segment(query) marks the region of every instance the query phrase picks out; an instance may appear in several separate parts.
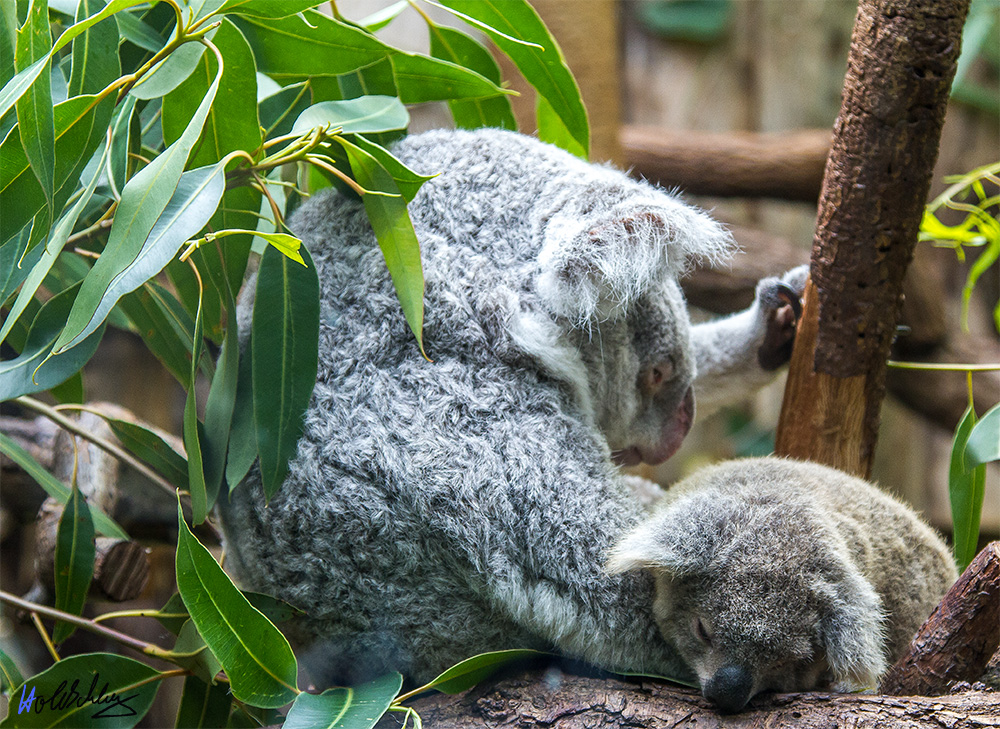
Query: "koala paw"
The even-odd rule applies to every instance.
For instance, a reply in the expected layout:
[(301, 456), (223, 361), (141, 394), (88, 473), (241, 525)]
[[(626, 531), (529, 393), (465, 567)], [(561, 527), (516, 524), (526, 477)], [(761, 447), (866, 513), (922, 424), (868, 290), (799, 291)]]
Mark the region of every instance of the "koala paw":
[(803, 265), (789, 271), (780, 278), (767, 278), (759, 282), (756, 291), (757, 303), (765, 320), (765, 331), (763, 341), (757, 352), (758, 363), (764, 370), (771, 371), (787, 363), (790, 358), (797, 324), (802, 312), (801, 298), (809, 271), (808, 266)]

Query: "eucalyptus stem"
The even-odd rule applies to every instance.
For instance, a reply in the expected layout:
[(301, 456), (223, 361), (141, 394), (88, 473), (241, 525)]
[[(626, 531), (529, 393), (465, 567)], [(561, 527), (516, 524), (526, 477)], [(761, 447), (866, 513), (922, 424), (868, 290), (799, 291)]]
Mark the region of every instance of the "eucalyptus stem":
[(40, 635), (42, 640), (50, 654), (57, 663), (61, 658), (50, 636), (41, 621), (40, 617), (36, 611), (31, 611), (30, 614), (32, 621)]
[(892, 368), (908, 370), (942, 371), (965, 372), (977, 372), (1000, 371), (1000, 363), (994, 364), (957, 364), (909, 362), (888, 360), (887, 365)]
[(49, 618), (63, 621), (118, 642), (146, 655), (163, 660), (168, 660), (169, 652), (153, 644), (140, 640), (82, 617), (23, 599), (0, 589), (0, 601), (31, 613)]
[[(176, 489), (172, 484), (121, 447), (86, 430), (54, 408), (27, 396), (15, 398), (15, 402), (48, 418), (67, 431), (83, 438), (108, 453), (129, 464), (174, 498), (176, 494)], [(70, 406), (76, 409), (85, 409), (81, 406)]]

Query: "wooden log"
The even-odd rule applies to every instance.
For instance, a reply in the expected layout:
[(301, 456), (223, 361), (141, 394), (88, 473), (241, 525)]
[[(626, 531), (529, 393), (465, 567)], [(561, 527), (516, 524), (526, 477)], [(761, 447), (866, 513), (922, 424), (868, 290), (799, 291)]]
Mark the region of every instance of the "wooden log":
[(803, 313), (795, 343), (776, 440), (777, 454), (822, 462), (866, 478), (870, 475), (885, 383), (886, 362), (895, 332), (902, 295), (902, 282), (912, 255), (930, 183), (969, 0), (861, 0), (852, 38), (842, 104), (825, 173)]
[[(537, 669), (500, 681), (489, 681), (459, 696), (431, 695), (412, 702), (425, 725), (440, 729), (458, 729), (468, 727), (558, 727), (562, 729), (583, 729), (587, 727), (697, 727), (701, 729), (754, 729), (851, 727), (855, 729), (925, 729), (929, 726), (956, 729), (984, 729), (1000, 726), (1000, 693), (974, 691), (937, 698), (823, 693), (767, 694), (756, 697), (741, 714), (721, 716), (696, 691), (650, 681), (627, 682), (613, 678), (590, 678)], [(379, 727), (399, 726), (398, 718), (385, 718)]]
[(946, 594), (938, 606), (917, 633), (908, 649), (882, 679), (881, 688), (883, 693), (898, 695), (917, 694), (931, 696), (947, 693), (956, 682), (974, 682), (981, 677), (991, 659), (1000, 647), (1000, 542), (995, 541), (985, 547)]
[(778, 133), (680, 131), (654, 127), (626, 125), (622, 128), (620, 140), (625, 163), (636, 174), (669, 187), (678, 187), (687, 194), (727, 197), (766, 197), (794, 201), (815, 202), (818, 198), (831, 139), (831, 130), (800, 130)]

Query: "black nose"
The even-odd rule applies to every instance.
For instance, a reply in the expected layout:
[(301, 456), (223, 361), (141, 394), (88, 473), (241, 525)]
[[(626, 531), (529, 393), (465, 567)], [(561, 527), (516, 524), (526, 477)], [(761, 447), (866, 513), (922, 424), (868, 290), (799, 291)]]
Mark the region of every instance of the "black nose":
[(704, 685), (702, 691), (703, 695), (714, 704), (720, 713), (735, 713), (743, 709), (751, 697), (753, 682), (751, 675), (746, 669), (740, 666), (731, 664), (722, 667)]

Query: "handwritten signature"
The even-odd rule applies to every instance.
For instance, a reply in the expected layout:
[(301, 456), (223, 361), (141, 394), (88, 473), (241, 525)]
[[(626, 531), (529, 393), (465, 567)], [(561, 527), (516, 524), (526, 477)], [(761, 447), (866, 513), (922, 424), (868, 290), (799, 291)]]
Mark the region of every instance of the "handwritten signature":
[(137, 712), (129, 703), (138, 693), (124, 696), (108, 691), (109, 685), (106, 681), (98, 691), (99, 673), (94, 673), (87, 695), (81, 695), (78, 689), (81, 679), (75, 679), (70, 686), (67, 681), (62, 681), (49, 696), (36, 695), (36, 690), (33, 686), (28, 694), (28, 685), (22, 686), (22, 695), (19, 701), (18, 714), (31, 712), (42, 713), (46, 708), (52, 711), (64, 711), (74, 706), (78, 709), (82, 709), (89, 703), (95, 706), (104, 706), (90, 716), (95, 719), (104, 718), (115, 718), (135, 716)]

